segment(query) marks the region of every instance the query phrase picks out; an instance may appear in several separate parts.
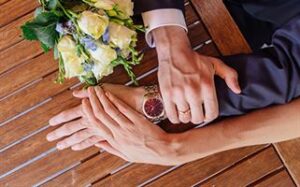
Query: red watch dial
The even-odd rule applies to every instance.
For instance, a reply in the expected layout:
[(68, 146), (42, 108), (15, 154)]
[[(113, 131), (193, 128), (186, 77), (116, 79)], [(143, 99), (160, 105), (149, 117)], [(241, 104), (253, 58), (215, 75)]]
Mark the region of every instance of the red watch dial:
[(144, 110), (147, 115), (154, 118), (157, 117), (161, 116), (164, 111), (164, 107), (162, 101), (160, 99), (156, 98), (151, 98), (147, 100), (144, 105)]

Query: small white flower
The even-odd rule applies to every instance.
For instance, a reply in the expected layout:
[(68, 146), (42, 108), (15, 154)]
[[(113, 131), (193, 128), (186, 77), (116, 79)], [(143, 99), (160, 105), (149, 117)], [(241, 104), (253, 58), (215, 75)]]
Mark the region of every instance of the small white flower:
[(96, 45), (97, 45), (97, 49), (96, 50), (92, 50), (88, 49), (88, 51), (90, 54), (95, 63), (92, 70), (97, 80), (99, 80), (104, 76), (106, 76), (112, 73), (113, 72), (113, 68), (111, 64), (111, 62), (117, 58), (117, 54), (115, 50), (110, 47), (110, 46), (102, 44), (99, 42), (97, 42)]
[(97, 40), (98, 39), (103, 35), (105, 31), (108, 26), (109, 22), (108, 17), (104, 15), (100, 15), (96, 13), (89, 11), (85, 11), (83, 12), (82, 12), (78, 20), (78, 24), (80, 29), (86, 34), (90, 35), (92, 37)]
[(66, 78), (70, 78), (83, 75), (85, 74), (84, 69), (82, 65), (83, 62), (84, 64), (84, 58), (77, 55), (76, 49), (76, 45), (71, 36), (67, 35), (66, 35), (59, 41), (58, 46), (57, 46), (63, 60), (64, 61), (65, 75)]
[(121, 49), (121, 50), (125, 50), (129, 48), (131, 42), (133, 37), (137, 34), (136, 32), (122, 25), (112, 22), (109, 25), (109, 42), (111, 42)]

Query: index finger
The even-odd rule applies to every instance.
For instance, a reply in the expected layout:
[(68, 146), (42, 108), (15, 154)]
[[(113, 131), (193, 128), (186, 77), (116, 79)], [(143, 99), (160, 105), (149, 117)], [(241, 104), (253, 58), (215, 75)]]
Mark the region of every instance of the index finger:
[(82, 109), (80, 104), (79, 106), (66, 110), (60, 113), (49, 120), (49, 125), (51, 126), (55, 126), (66, 122), (71, 121), (80, 117), (82, 117)]

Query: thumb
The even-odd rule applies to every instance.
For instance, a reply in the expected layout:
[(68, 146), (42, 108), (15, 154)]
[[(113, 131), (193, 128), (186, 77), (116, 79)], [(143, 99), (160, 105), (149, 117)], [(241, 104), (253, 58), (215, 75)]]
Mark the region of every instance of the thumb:
[(238, 80), (238, 75), (236, 71), (232, 68), (223, 63), (221, 60), (216, 60), (218, 61), (213, 61), (213, 63), (215, 70), (216, 75), (217, 75), (223, 79), (224, 79), (227, 85), (234, 93), (239, 94), (241, 93), (241, 89)]
[(88, 91), (85, 89), (80, 89), (82, 90), (77, 90), (73, 91), (73, 96), (81, 99), (89, 97), (88, 96)]

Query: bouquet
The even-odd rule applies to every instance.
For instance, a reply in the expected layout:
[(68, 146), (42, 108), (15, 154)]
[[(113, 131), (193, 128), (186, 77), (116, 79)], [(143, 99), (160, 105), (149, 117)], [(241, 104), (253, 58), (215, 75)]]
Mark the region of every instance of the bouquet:
[(144, 27), (140, 25), (135, 25), (132, 20), (133, 12), (133, 2), (130, 0), (39, 0), (41, 7), (36, 9), (34, 19), (24, 24), (21, 28), (23, 33), (23, 37), (28, 40), (38, 40), (41, 44), (42, 49), (46, 52), (53, 48), (54, 58), (58, 59), (59, 73), (56, 82), (61, 83), (67, 78), (78, 77), (80, 81), (89, 86), (97, 85), (103, 77), (112, 73), (115, 66), (122, 65), (132, 80), (136, 83), (136, 78), (132, 70), (132, 66), (139, 64), (143, 56), (135, 49), (137, 40), (137, 31), (144, 31)]

